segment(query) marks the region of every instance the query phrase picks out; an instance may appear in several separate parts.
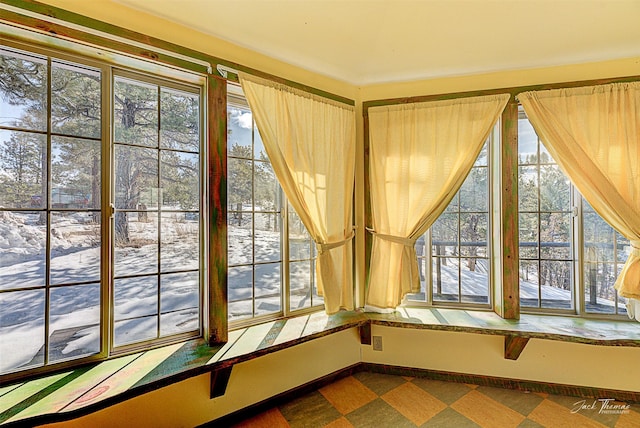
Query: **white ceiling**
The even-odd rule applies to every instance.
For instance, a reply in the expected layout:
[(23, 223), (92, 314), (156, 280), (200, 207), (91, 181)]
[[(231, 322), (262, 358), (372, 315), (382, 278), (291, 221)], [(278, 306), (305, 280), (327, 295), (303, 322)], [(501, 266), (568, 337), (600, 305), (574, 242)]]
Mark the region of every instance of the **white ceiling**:
[(640, 57), (640, 0), (116, 0), (122, 4), (171, 20), (288, 63), (356, 85), (362, 85), (508, 70), (522, 69), (635, 57)]

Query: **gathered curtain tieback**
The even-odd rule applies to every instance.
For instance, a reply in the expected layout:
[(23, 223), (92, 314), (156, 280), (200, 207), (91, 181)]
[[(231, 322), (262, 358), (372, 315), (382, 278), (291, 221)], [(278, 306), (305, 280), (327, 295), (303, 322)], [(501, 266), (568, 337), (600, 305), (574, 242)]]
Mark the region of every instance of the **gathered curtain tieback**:
[(353, 239), (355, 235), (355, 231), (353, 229), (349, 236), (342, 240), (333, 242), (325, 243), (317, 242), (316, 245), (319, 254), (322, 254), (332, 249), (337, 248), (344, 245), (349, 241)]
[(636, 257), (640, 257), (640, 241), (630, 241), (631, 251), (630, 250), (630, 255), (632, 255)]
[(413, 247), (415, 244), (415, 239), (410, 238), (379, 233), (374, 231), (373, 229), (367, 228), (368, 231), (373, 235), (378, 238), (395, 243), (403, 245), (409, 247)]

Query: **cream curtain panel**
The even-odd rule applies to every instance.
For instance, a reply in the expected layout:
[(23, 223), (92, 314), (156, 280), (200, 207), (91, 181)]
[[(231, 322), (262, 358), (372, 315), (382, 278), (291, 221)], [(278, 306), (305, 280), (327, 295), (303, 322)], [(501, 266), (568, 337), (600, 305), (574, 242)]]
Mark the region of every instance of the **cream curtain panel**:
[(369, 108), (370, 178), (373, 237), (370, 275), (367, 293), (366, 308), (371, 311), (391, 310), (399, 305), (406, 294), (420, 290), (415, 242), (434, 222), (449, 204), (470, 171), (487, 137), (509, 98), (508, 94), (463, 98), (451, 100), (394, 105)]
[[(555, 90), (525, 92), (517, 95), (533, 126), (548, 150), (596, 212), (617, 230), (631, 241), (632, 250), (614, 286), (621, 296), (629, 298), (628, 313), (632, 318), (640, 300), (640, 83), (634, 82)], [(636, 313), (636, 319), (640, 320), (640, 313)]]
[(316, 243), (317, 251), (316, 270), (318, 291), (324, 298), (326, 312), (330, 314), (342, 309), (353, 310), (352, 247), (353, 230), (352, 221), (352, 206), (354, 183), (355, 155), (355, 107), (334, 101), (251, 75), (240, 73), (239, 78), (275, 173), (287, 197)]

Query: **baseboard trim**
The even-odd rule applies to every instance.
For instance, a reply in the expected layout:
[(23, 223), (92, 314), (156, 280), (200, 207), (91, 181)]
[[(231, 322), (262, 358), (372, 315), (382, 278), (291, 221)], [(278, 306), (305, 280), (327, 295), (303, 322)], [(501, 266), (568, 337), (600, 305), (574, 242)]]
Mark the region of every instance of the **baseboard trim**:
[(267, 410), (285, 403), (348, 376), (363, 371), (410, 377), (417, 377), (441, 381), (470, 384), (493, 387), (576, 397), (583, 398), (608, 398), (631, 404), (640, 403), (640, 392), (551, 383), (460, 373), (361, 362), (317, 379), (222, 417), (199, 426), (199, 428), (214, 428), (231, 426)]
[(418, 377), (449, 382), (463, 383), (533, 392), (547, 393), (556, 395), (573, 396), (583, 398), (609, 398), (628, 403), (640, 403), (640, 392), (561, 384), (481, 375), (451, 372), (405, 367), (368, 363), (362, 362), (360, 370), (365, 371), (403, 376)]

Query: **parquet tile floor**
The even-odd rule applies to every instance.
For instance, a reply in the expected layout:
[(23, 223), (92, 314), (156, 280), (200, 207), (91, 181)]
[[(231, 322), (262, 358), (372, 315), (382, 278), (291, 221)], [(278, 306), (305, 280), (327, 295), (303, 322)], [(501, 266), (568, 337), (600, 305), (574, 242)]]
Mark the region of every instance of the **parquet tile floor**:
[(307, 428), (326, 427), (331, 428), (364, 427), (381, 428), (430, 427), (455, 428), (476, 427), (489, 428), (586, 427), (640, 428), (640, 404), (630, 404), (611, 401), (607, 402), (591, 398), (571, 397), (529, 392), (376, 373), (363, 371), (341, 379), (319, 389), (258, 414), (235, 425), (235, 427), (268, 428)]

